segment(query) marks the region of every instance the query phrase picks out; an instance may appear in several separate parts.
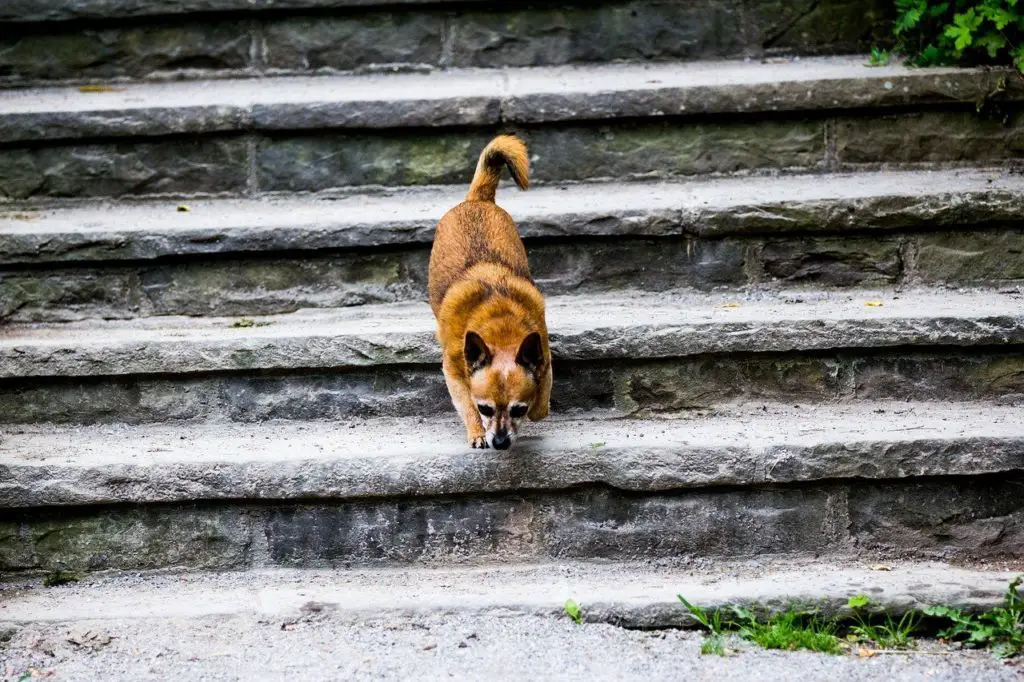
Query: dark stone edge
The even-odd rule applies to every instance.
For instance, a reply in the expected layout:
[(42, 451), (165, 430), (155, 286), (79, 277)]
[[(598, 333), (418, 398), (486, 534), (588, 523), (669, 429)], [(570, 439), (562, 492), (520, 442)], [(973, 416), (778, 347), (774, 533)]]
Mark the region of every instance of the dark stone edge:
[(204, 106), (138, 107), (78, 112), (57, 111), (0, 115), (0, 143), (71, 139), (227, 132), (356, 128), (382, 129), (415, 127), (487, 126), (628, 118), (651, 118), (731, 113), (744, 115), (781, 112), (827, 111), (970, 103), (985, 99), (1001, 85), (1000, 100), (1024, 100), (1024, 80), (1003, 69), (968, 69), (941, 74), (909, 72), (891, 77), (876, 76), (867, 69), (863, 78), (684, 87), (562, 94), (509, 94), (504, 96), (456, 97), (441, 100), (357, 101)]
[(555, 491), (585, 485), (604, 485), (630, 492), (660, 492), (711, 487), (801, 483), (821, 481), (901, 479), (928, 476), (971, 476), (1024, 470), (1024, 434), (1019, 438), (969, 437), (822, 443), (809, 446), (777, 445), (764, 449), (683, 445), (592, 448), (588, 445), (545, 452), (531, 450), (528, 444), (519, 446), (513, 456), (471, 451), (455, 455), (383, 457), (377, 452), (356, 457), (227, 463), (215, 461), (163, 464), (112, 464), (93, 466), (67, 466), (47, 464), (17, 464), (0, 466), (2, 495), (8, 508), (110, 504), (146, 504), (222, 500), (356, 500), (368, 498), (420, 497), (526, 491)]
[(84, 19), (118, 19), (122, 18), (212, 12), (324, 9), (354, 7), (417, 5), (444, 5), (453, 3), (478, 2), (483, 0), (5, 0), (4, 5), (0, 10), (0, 22), (30, 23)]
[[(65, 342), (10, 344), (0, 350), (0, 378), (111, 376), (134, 374), (159, 374), (366, 367), (399, 364), (438, 364), (441, 358), (432, 332), (420, 332), (380, 334), (317, 334), (271, 337), (224, 336), (189, 340), (168, 339), (119, 342), (115, 337), (105, 344), (77, 343), (69, 335)], [(559, 360), (595, 360), (680, 357), (711, 353), (803, 351), (858, 348), (1000, 345), (1024, 343), (1024, 314), (987, 316), (980, 312), (976, 317), (943, 317), (818, 320), (814, 319), (773, 321), (717, 322), (686, 325), (626, 325), (582, 329), (568, 333), (551, 329), (552, 354)]]
[[(890, 231), (916, 229), (926, 224), (930, 229), (950, 228), (959, 230), (1000, 223), (1018, 223), (1024, 216), (1024, 193), (1006, 189), (938, 193), (925, 196), (910, 194), (861, 198), (753, 203), (719, 207), (701, 207), (585, 213), (576, 212), (516, 218), (521, 234), (525, 239), (627, 236), (634, 237), (675, 237), (688, 235), (707, 238), (809, 234), (841, 234), (853, 231)], [(244, 214), (233, 224), (177, 229), (168, 232), (137, 229), (79, 232), (0, 233), (0, 265), (149, 260), (172, 256), (192, 256), (426, 245), (432, 242), (435, 219), (361, 223), (345, 222), (343, 210), (337, 210), (338, 221), (245, 228)]]

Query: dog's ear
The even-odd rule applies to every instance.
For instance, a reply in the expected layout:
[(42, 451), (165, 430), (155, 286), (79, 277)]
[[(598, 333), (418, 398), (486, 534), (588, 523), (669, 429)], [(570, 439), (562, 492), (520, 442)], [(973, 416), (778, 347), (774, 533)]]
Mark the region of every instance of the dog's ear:
[(489, 365), (492, 359), (492, 354), (486, 344), (480, 336), (474, 332), (470, 331), (465, 335), (464, 348), (464, 353), (467, 365), (472, 373)]
[(536, 331), (526, 336), (520, 345), (516, 358), (517, 363), (532, 372), (536, 372), (543, 364), (543, 351), (540, 334)]

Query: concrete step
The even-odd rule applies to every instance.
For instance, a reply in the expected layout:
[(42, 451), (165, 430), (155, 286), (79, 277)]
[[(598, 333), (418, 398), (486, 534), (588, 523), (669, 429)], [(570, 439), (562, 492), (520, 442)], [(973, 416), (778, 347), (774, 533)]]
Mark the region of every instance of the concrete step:
[[(141, 573), (87, 578), (78, 584), (54, 588), (1, 586), (0, 619), (6, 642), (0, 671), (11, 679), (30, 674), (61, 680), (103, 680), (107, 682), (192, 679), (257, 679), (265, 681), (359, 679), (404, 682), (414, 669), (416, 679), (517, 681), (523, 679), (676, 681), (682, 679), (813, 679), (917, 681), (923, 679), (1019, 682), (1020, 665), (918, 633), (909, 651), (867, 651), (851, 642), (843, 655), (765, 650), (730, 636), (730, 656), (700, 655), (704, 634), (693, 629), (676, 593), (717, 610), (744, 603), (759, 611), (780, 611), (789, 603), (830, 617), (851, 615), (843, 607), (851, 594), (870, 594), (874, 608), (900, 618), (906, 611), (941, 604), (971, 612), (994, 607), (1020, 564), (969, 566), (916, 562), (890, 562), (892, 571), (873, 571), (861, 556), (844, 561), (678, 562), (669, 567), (626, 562), (610, 565), (570, 562), (513, 567), (335, 571), (291, 570), (208, 573)], [(583, 623), (576, 625), (560, 609), (568, 596), (582, 604)]]
[(569, 67), (449, 70), (435, 73), (371, 74), (313, 78), (271, 78), (132, 84), (97, 94), (72, 87), (26, 89), (8, 93), (0, 110), (3, 142), (246, 131), (287, 131), (334, 128), (383, 129), (412, 127), (487, 126), (606, 119), (871, 108), (967, 103), (989, 96), (1003, 79), (1002, 99), (1024, 98), (1024, 87), (1005, 69), (955, 68), (908, 68), (899, 63), (866, 69), (863, 55), (756, 63), (738, 61), (596, 65)]
[[(832, 173), (823, 177), (729, 178), (681, 182), (596, 183), (540, 187), (524, 193), (504, 187), (498, 201), (512, 214), (527, 242), (533, 276), (547, 295), (599, 293), (624, 288), (653, 291), (689, 288), (889, 286), (899, 284), (1010, 284), (1024, 279), (1024, 237), (1018, 225), (1024, 217), (1024, 180), (1019, 175), (978, 171)], [(0, 213), (0, 317), (10, 322), (59, 322), (92, 317), (125, 318), (159, 315), (268, 315), (308, 308), (423, 300), (426, 288), (426, 264), (436, 219), (465, 196), (465, 185), (439, 188), (409, 188), (390, 192), (245, 199), (189, 200), (183, 213), (179, 201), (95, 203)]]
[(161, 619), (188, 619), (198, 625), (235, 616), (286, 622), (312, 619), (311, 605), (320, 605), (319, 617), (340, 622), (371, 622), (436, 616), (451, 620), (478, 615), (502, 620), (519, 615), (566, 619), (562, 606), (570, 597), (579, 603), (584, 623), (608, 623), (627, 628), (694, 627), (696, 623), (677, 599), (678, 594), (709, 610), (741, 604), (774, 612), (791, 604), (815, 607), (822, 617), (848, 616), (847, 599), (856, 594), (870, 594), (874, 610), (899, 617), (908, 610), (943, 604), (971, 613), (1001, 605), (1006, 586), (1024, 566), (1012, 562), (991, 566), (963, 566), (937, 562), (887, 561), (883, 570), (873, 570), (867, 557), (853, 557), (834, 561), (764, 557), (757, 561), (709, 561), (681, 558), (672, 562), (566, 562), (513, 566), (351, 569), (342, 571), (280, 569), (230, 573), (158, 573), (95, 575), (59, 589), (25, 588), (17, 584), (2, 585), (5, 598), (0, 605), (0, 623), (8, 626), (85, 621), (107, 629), (113, 621), (126, 621), (156, 627)]
[(10, 85), (52, 81), (86, 82), (154, 78), (187, 78), (250, 74), (303, 74), (371, 69), (428, 69), (463, 67), (535, 66), (632, 60), (707, 59), (793, 54), (838, 54), (869, 50), (873, 38), (889, 34), (881, 22), (889, 10), (876, 0), (798, 0), (781, 6), (768, 0), (702, 0), (695, 2), (652, 0), (607, 0), (547, 7), (516, 0), (492, 3), (439, 0), (157, 0), (5, 0), (0, 9), (0, 22), (10, 22), (0, 34), (0, 83)]
[(543, 561), (574, 558), (651, 559), (695, 555), (707, 557), (813, 553), (883, 552), (893, 556), (1018, 557), (1024, 544), (1024, 418), (1019, 409), (988, 404), (873, 402), (855, 405), (795, 407), (775, 404), (683, 420), (555, 420), (535, 425), (511, 452), (470, 451), (454, 418), (416, 422), (406, 419), (343, 424), (269, 423), (257, 426), (22, 427), (5, 437), (2, 494), (6, 502), (0, 527), (0, 572), (41, 571), (62, 565), (75, 570), (97, 569), (306, 567), (435, 561)]
[[(1021, 346), (1024, 341), (1024, 308), (1019, 290), (916, 290), (730, 294), (608, 294), (548, 298), (548, 314), (556, 372), (554, 403), (556, 411), (602, 408), (628, 414), (708, 407), (735, 401), (848, 401), (904, 398), (1018, 401), (1024, 393)], [(451, 410), (438, 366), (439, 356), (432, 315), (425, 304), (391, 304), (319, 310), (248, 319), (157, 317), (132, 320), (8, 325), (0, 339), (0, 419), (8, 423), (31, 422), (257, 421), (272, 418), (333, 419), (385, 415), (431, 415)]]
[(548, 182), (739, 173), (999, 165), (1017, 158), (1016, 127), (976, 113), (978, 100), (1018, 100), (1024, 92), (1004, 70), (908, 69), (900, 65), (868, 70), (862, 57), (837, 57), (759, 65), (740, 62), (684, 63), (458, 71), (437, 73), (127, 85), (119, 92), (83, 92), (77, 88), (30, 90), (8, 94), (1, 103), (0, 199), (19, 201), (57, 198), (216, 194), (239, 195), (352, 187), (468, 183), (480, 150), (498, 128), (515, 128), (531, 145), (534, 181)]

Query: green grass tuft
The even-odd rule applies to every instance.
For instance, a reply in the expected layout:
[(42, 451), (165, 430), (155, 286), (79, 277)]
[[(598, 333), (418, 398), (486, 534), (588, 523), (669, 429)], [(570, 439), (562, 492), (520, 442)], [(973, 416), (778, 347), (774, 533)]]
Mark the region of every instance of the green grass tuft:
[(582, 614), (579, 605), (571, 598), (566, 600), (564, 607), (565, 613), (577, 624), (581, 624), (582, 620)]
[(800, 649), (831, 654), (840, 654), (842, 650), (836, 631), (836, 623), (823, 621), (813, 614), (800, 612), (791, 608), (785, 612), (769, 616), (762, 621), (749, 611), (742, 608), (735, 608), (736, 613), (740, 620), (739, 634), (742, 638), (755, 643), (766, 649), (791, 651)]
[(43, 580), (44, 587), (51, 587), (64, 585), (80, 581), (79, 575), (73, 572), (60, 570), (55, 570), (46, 575)]

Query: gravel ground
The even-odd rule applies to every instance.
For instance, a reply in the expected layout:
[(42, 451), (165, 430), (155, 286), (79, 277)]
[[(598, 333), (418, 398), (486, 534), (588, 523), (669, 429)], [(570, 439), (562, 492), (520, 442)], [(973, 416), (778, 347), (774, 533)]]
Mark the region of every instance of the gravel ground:
[(952, 651), (935, 642), (922, 642), (917, 654), (882, 654), (866, 657), (760, 651), (736, 643), (741, 650), (726, 658), (699, 655), (700, 633), (672, 630), (636, 631), (603, 624), (576, 625), (564, 618), (521, 616), (431, 616), (368, 621), (354, 625), (343, 623), (314, 608), (298, 619), (259, 619), (249, 616), (218, 618), (103, 621), (29, 625), (0, 634), (9, 641), (0, 645), (0, 671), (5, 681), (22, 679), (131, 681), (144, 680), (424, 680), (473, 679), (490, 680), (718, 680), (730, 677), (739, 680), (922, 680), (1024, 680), (1024, 664), (1004, 664), (981, 652)]

